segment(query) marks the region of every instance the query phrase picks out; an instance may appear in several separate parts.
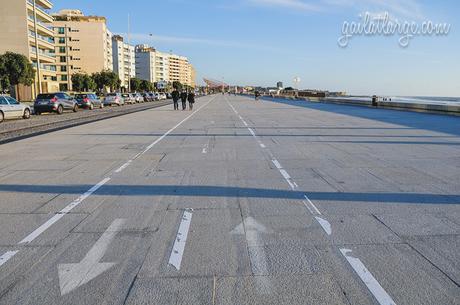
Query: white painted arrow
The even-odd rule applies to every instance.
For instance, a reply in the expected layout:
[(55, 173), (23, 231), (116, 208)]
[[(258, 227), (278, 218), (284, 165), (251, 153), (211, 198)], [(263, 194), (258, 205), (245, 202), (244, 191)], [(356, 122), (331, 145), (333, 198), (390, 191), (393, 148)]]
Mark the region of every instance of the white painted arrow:
[(249, 256), (251, 263), (252, 272), (255, 277), (256, 286), (260, 294), (270, 294), (272, 290), (272, 286), (268, 275), (269, 273), (267, 259), (260, 236), (261, 233), (270, 234), (274, 232), (268, 229), (263, 225), (259, 223), (252, 217), (247, 217), (243, 222), (230, 232), (232, 235), (245, 235), (248, 246)]
[(108, 247), (120, 229), (125, 223), (127, 219), (116, 219), (97, 241), (80, 263), (72, 264), (62, 264), (58, 265), (58, 271), (61, 295), (64, 295), (87, 283), (112, 267), (117, 263), (102, 263), (98, 262), (103, 258)]

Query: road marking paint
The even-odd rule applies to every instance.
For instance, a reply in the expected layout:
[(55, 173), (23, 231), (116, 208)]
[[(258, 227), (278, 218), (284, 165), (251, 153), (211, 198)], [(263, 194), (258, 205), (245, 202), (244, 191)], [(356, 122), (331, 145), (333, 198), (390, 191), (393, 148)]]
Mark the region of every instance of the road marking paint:
[(116, 171), (115, 169), (115, 173), (119, 173), (123, 171), (125, 169), (131, 164), (133, 160), (130, 160), (128, 161), (119, 168)]
[(182, 259), (185, 248), (186, 243), (190, 225), (192, 218), (192, 212), (184, 211), (180, 225), (178, 231), (172, 250), (169, 261), (169, 264), (173, 266), (178, 270), (180, 270), (181, 264)]
[(102, 235), (93, 246), (83, 259), (79, 263), (67, 264), (62, 264), (58, 265), (58, 272), (61, 295), (67, 294), (90, 281), (106, 271), (113, 267), (117, 263), (100, 263), (100, 261), (104, 256), (110, 244), (120, 230), (122, 226), (126, 223), (126, 219), (116, 219)]
[(67, 214), (73, 209), (80, 204), (87, 198), (95, 192), (101, 187), (109, 181), (110, 181), (110, 178), (105, 178), (94, 186), (89, 190), (75, 200), (73, 201), (55, 215), (18, 243), (19, 244), (29, 243), (33, 241), (55, 223)]
[(202, 153), (205, 154), (208, 152), (208, 146), (210, 145), (206, 144), (205, 144), (202, 150)]
[(272, 163), (274, 164), (277, 169), (282, 169), (282, 167), (280, 163), (276, 159), (272, 159)]
[(269, 276), (269, 271), (267, 259), (262, 240), (260, 236), (262, 233), (267, 234), (271, 234), (275, 233), (256, 221), (253, 217), (247, 217), (244, 221), (230, 232), (230, 234), (237, 235), (245, 235), (246, 240), (248, 247), (249, 256), (251, 263), (252, 274), (255, 275), (255, 282), (257, 289), (260, 294), (269, 294), (273, 291), (271, 282)]
[(331, 225), (328, 221), (320, 217), (318, 217), (316, 216), (315, 218), (321, 226), (325, 232), (329, 235), (331, 235), (332, 234), (332, 230)]
[(212, 101), (217, 97), (214, 97), (193, 112), (188, 116), (172, 128), (169, 130), (159, 138), (152, 143), (141, 153), (140, 153), (138, 157), (145, 154), (157, 144), (160, 142), (171, 133), (185, 122), (188, 120), (198, 112), (204, 107), (208, 105), (211, 101)]
[(361, 261), (360, 259), (353, 257), (348, 254), (353, 251), (349, 249), (340, 249), (340, 251), (354, 270), (358, 275), (378, 302), (379, 304), (384, 305), (396, 305), (396, 304), (391, 297), (383, 288), (375, 278)]
[[(306, 201), (304, 201), (304, 203), (310, 211), (311, 212), (312, 212), (312, 214), (316, 214), (315, 213), (319, 215), (323, 215), (322, 214), (319, 210), (308, 197), (307, 195), (304, 195), (304, 199), (305, 197)], [(311, 206), (312, 207), (314, 212), (311, 210), (309, 206)]]
[(249, 128), (248, 127), (249, 132), (253, 135), (252, 136), (256, 138), (256, 135), (253, 129)]
[(260, 147), (265, 149), (266, 148), (265, 144), (261, 143), (259, 143)]
[(4, 264), (13, 257), (20, 251), (18, 250), (14, 251), (9, 251), (0, 256), (0, 266), (2, 266)]

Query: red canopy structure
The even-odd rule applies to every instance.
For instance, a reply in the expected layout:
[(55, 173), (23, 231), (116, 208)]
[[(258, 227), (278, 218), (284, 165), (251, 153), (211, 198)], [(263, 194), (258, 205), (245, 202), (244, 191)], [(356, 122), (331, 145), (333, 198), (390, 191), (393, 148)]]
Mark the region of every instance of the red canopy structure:
[(205, 78), (203, 79), (207, 86), (212, 89), (216, 89), (224, 87), (227, 87), (230, 86), (222, 81), (219, 81), (211, 79), (207, 79)]

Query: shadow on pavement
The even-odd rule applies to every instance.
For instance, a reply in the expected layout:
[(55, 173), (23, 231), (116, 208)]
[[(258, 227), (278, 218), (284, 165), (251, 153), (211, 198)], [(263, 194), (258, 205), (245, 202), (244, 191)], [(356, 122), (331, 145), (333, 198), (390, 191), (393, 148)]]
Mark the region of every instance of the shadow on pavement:
[(331, 104), (282, 99), (278, 98), (262, 98), (266, 102), (278, 103), (332, 113), (379, 121), (391, 124), (409, 127), (415, 129), (427, 130), (451, 134), (460, 136), (460, 117), (438, 114), (421, 113), (406, 111), (383, 109), (378, 109), (360, 106), (352, 105)]
[[(424, 193), (362, 193), (340, 192), (307, 192), (276, 189), (250, 188), (217, 186), (169, 185), (106, 185), (97, 191), (97, 195), (146, 196), (188, 196), (211, 197), (236, 197), (257, 198), (280, 199), (296, 199), (303, 200), (306, 193), (311, 200), (358, 202), (391, 203), (426, 204), (459, 204), (460, 200), (460, 195), (422, 194)], [(0, 185), (0, 196), (1, 192), (34, 193), (73, 194), (78, 195), (83, 193), (92, 187), (92, 185), (28, 185), (12, 184), (10, 185)]]

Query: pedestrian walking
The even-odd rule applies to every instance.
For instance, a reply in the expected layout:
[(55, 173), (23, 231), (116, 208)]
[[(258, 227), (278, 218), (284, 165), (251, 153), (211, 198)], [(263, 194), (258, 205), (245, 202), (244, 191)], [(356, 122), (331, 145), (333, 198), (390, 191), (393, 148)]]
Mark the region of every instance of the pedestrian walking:
[(187, 92), (185, 91), (183, 91), (180, 96), (182, 103), (182, 110), (186, 110), (187, 96)]
[(180, 98), (180, 94), (178, 90), (176, 88), (172, 93), (172, 97), (174, 105), (174, 110), (179, 110), (179, 106), (178, 102)]
[(190, 110), (193, 110), (193, 106), (195, 102), (195, 95), (193, 91), (190, 91), (189, 95), (188, 93), (188, 98), (189, 106)]

